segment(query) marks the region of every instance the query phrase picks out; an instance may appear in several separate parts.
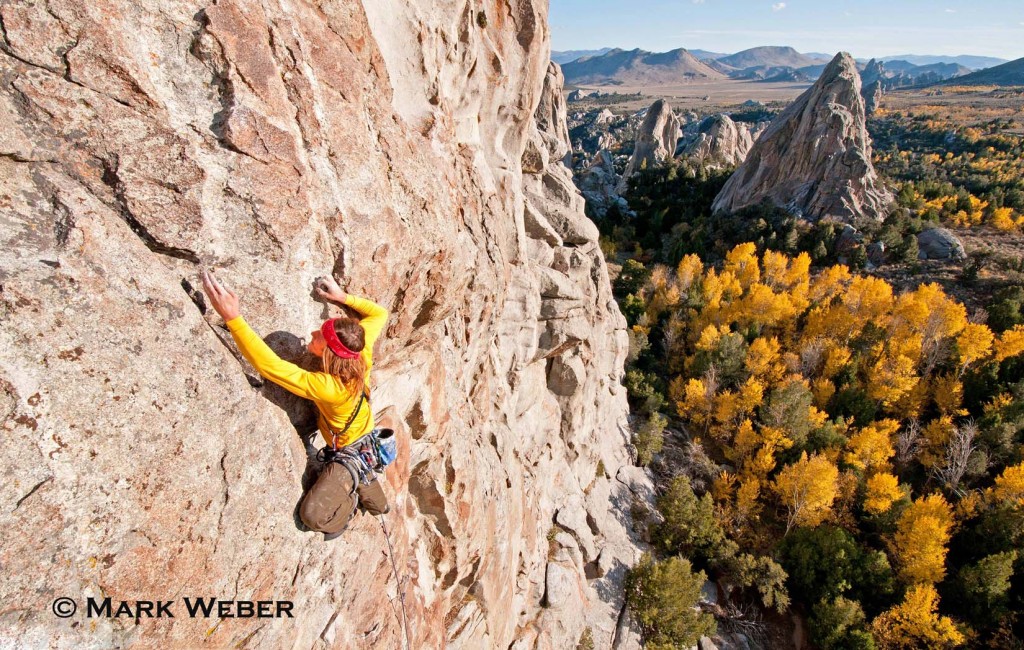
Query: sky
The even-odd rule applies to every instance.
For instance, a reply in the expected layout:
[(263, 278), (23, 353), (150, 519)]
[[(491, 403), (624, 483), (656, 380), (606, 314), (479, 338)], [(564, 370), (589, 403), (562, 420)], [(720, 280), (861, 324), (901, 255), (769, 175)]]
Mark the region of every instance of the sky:
[(549, 18), (553, 50), (597, 49), (602, 47), (639, 48), (652, 51), (666, 51), (680, 47), (730, 53), (761, 45), (789, 45), (802, 52), (834, 53), (842, 49), (863, 58), (903, 54), (978, 55), (1015, 59), (1024, 57), (1024, 0), (579, 0), (550, 0)]

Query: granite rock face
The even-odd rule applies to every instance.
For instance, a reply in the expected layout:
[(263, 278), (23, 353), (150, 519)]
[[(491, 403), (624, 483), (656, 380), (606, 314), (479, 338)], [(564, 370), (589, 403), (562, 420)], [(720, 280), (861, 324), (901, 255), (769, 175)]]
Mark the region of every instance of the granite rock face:
[(716, 168), (734, 166), (742, 163), (757, 137), (767, 128), (767, 122), (753, 124), (733, 121), (728, 115), (719, 114), (707, 118), (701, 122), (692, 138), (685, 142), (679, 155), (704, 165)]
[(627, 187), (626, 183), (629, 177), (638, 170), (660, 164), (674, 155), (677, 143), (682, 134), (680, 121), (664, 98), (653, 103), (647, 112), (637, 132), (633, 153), (620, 180), (619, 193), (624, 193)]
[(850, 222), (860, 218), (882, 221), (886, 216), (894, 198), (877, 177), (871, 162), (871, 146), (865, 123), (865, 112), (860, 80), (854, 60), (847, 53), (839, 53), (826, 68), (817, 82), (782, 112), (756, 141), (744, 162), (729, 179), (713, 203), (714, 211), (731, 212), (768, 200), (809, 220), (828, 219)]
[(945, 228), (932, 228), (923, 231), (917, 235), (919, 251), (918, 257), (922, 260), (962, 260), (966, 258), (965, 250), (962, 242), (953, 232)]
[[(312, 407), (253, 375), (196, 287), (200, 265), (211, 265), (242, 298), (245, 317), (283, 357), (313, 367), (300, 342), (330, 312), (309, 297), (313, 277), (333, 270), (349, 291), (374, 298), (393, 312), (375, 355), (373, 406), (396, 411), (401, 454), (385, 477), (393, 511), (386, 518), (405, 595), (412, 648), (572, 647), (588, 627), (599, 648), (636, 646), (622, 603), (622, 576), (638, 555), (629, 509), (648, 492), (612, 479), (628, 463), (625, 391), (620, 382), (628, 341), (591, 223), (561, 159), (569, 149), (558, 70), (549, 66), (546, 3), (513, 0), (495, 9), (470, 2), (183, 0), (53, 0), (0, 5), (0, 207), (0, 383), (5, 433), (0, 596), (20, 605), (0, 613), (0, 645), (74, 647), (399, 648), (403, 640), (398, 593), (379, 522), (359, 516), (338, 541), (301, 531), (294, 514), (311, 451), (298, 433), (312, 427)], [(54, 598), (179, 599), (188, 596), (293, 601), (294, 619), (58, 619), (48, 611)], [(559, 512), (583, 506), (591, 535), (578, 538), (555, 521)], [(579, 514), (565, 514), (567, 525), (582, 531)], [(550, 532), (562, 539), (553, 555)]]
[(607, 151), (602, 149), (592, 156), (578, 173), (576, 177), (577, 184), (586, 200), (588, 207), (596, 217), (604, 217), (612, 206), (618, 206), (621, 211), (625, 212), (629, 209), (626, 201), (618, 195), (619, 176), (616, 172), (612, 155)]

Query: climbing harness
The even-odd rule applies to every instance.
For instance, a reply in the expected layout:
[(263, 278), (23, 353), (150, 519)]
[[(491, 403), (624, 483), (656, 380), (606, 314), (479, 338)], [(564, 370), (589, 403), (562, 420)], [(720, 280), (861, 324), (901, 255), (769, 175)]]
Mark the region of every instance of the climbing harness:
[(316, 457), (318, 461), (325, 464), (334, 462), (339, 464), (348, 471), (352, 479), (352, 486), (348, 494), (353, 501), (353, 514), (359, 507), (359, 495), (357, 489), (360, 484), (369, 486), (377, 479), (377, 473), (382, 471), (397, 458), (397, 443), (393, 430), (376, 428), (344, 447), (338, 448), (338, 439), (348, 431), (362, 407), (364, 401), (369, 405), (369, 398), (364, 385), (359, 402), (348, 419), (343, 429), (339, 432), (331, 428), (332, 440), (330, 445), (326, 445), (317, 451)]
[(379, 515), (382, 530), (386, 540), (388, 551), (388, 555), (392, 567), (401, 606), (403, 631), (405, 639), (405, 646), (406, 650), (411, 650), (411, 643), (410, 639), (405, 597), (405, 586), (404, 581), (399, 578), (399, 576), (393, 548), (383, 514)]
[[(376, 479), (376, 473), (382, 471), (397, 458), (397, 446), (396, 437), (391, 429), (375, 429), (348, 445), (339, 449), (337, 445), (338, 438), (350, 428), (364, 401), (370, 401), (364, 388), (358, 404), (341, 432), (332, 431), (332, 444), (321, 448), (317, 453), (317, 460), (323, 463), (337, 462), (347, 469), (352, 477), (352, 487), (349, 496), (354, 498), (353, 512), (358, 506), (358, 496), (357, 487), (360, 482), (367, 485)], [(402, 612), (402, 624), (406, 650), (412, 650), (405, 597), (405, 583), (399, 576), (393, 547), (383, 513), (378, 516), (386, 540), (387, 552), (395, 579)]]

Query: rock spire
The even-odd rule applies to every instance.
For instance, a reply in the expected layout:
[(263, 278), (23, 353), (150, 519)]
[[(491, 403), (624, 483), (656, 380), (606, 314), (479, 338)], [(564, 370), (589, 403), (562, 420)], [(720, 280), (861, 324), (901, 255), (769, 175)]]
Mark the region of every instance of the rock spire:
[(862, 218), (883, 220), (894, 199), (875, 174), (871, 161), (871, 146), (865, 123), (865, 112), (860, 80), (854, 59), (848, 53), (838, 53), (826, 68), (819, 80), (780, 114), (755, 143), (744, 162), (730, 178), (714, 201), (714, 211), (733, 212), (767, 199), (811, 221), (826, 218), (847, 222)]

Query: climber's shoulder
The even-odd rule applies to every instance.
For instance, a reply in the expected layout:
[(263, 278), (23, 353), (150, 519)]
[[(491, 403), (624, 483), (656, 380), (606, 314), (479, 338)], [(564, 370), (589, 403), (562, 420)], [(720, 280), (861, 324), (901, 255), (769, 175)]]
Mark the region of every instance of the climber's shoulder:
[(309, 391), (313, 394), (315, 398), (331, 400), (331, 398), (338, 397), (344, 390), (337, 378), (328, 373), (320, 371), (314, 371), (306, 373), (306, 380)]

